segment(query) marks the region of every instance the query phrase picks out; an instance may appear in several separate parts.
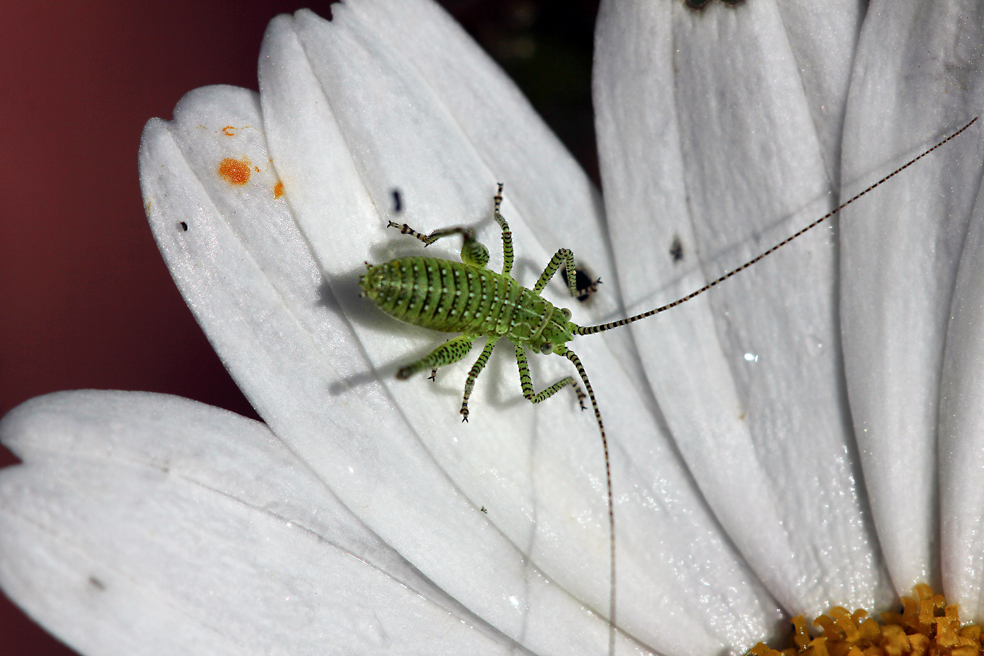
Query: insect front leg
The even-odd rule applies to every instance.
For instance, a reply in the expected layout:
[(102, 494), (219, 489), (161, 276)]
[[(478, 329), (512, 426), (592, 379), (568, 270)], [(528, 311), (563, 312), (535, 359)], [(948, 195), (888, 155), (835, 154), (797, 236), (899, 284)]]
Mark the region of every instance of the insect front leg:
[(584, 402), (586, 396), (573, 377), (569, 376), (557, 382), (538, 393), (534, 391), (528, 362), (524, 348), (520, 345), (516, 345), (516, 358), (519, 370), (521, 385), (524, 397), (532, 403), (539, 403), (551, 397), (560, 390), (569, 385), (574, 387), (581, 409), (586, 409)]
[(463, 398), (460, 412), (463, 422), (467, 422), (469, 413), (468, 408), (468, 400), (473, 390), (475, 382), (478, 376), (484, 368), (500, 336), (490, 336), (481, 354), (471, 369), (466, 380)]
[(512, 234), (507, 222), (500, 212), (500, 208), (503, 198), (502, 199), (503, 184), (498, 182), (498, 188), (496, 196), (494, 198), (494, 217), (500, 227), (502, 232), (503, 252), (503, 266), (501, 274), (505, 276), (510, 276), (514, 260), (513, 246), (512, 241)]
[(566, 248), (560, 248), (545, 268), (532, 290), (536, 294), (540, 294), (550, 280), (562, 265), (564, 265), (569, 289), (572, 296), (576, 297), (580, 295), (576, 282), (576, 276), (573, 252)]
[(434, 369), (452, 364), (459, 361), (465, 357), (471, 349), (473, 343), (477, 337), (473, 335), (459, 335), (433, 350), (429, 355), (400, 369), (397, 373), (397, 378), (403, 380), (407, 379), (416, 373), (428, 369)]
[(480, 268), (485, 268), (489, 260), (489, 251), (483, 244), (476, 240), (472, 229), (467, 227), (454, 227), (439, 229), (426, 236), (415, 230), (407, 224), (399, 224), (389, 220), (387, 227), (399, 229), (401, 233), (409, 235), (419, 240), (427, 246), (444, 237), (460, 235), (464, 238), (460, 254), (462, 262)]

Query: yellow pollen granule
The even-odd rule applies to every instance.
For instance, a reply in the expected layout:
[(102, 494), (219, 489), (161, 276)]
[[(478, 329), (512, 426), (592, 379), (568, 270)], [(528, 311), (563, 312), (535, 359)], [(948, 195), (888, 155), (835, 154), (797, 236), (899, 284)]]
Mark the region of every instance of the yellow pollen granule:
[(823, 632), (820, 637), (812, 638), (803, 615), (792, 618), (794, 632), (792, 639), (795, 646), (779, 651), (758, 642), (747, 654), (754, 656), (982, 656), (982, 627), (974, 624), (961, 626), (957, 605), (947, 605), (943, 596), (935, 594), (928, 585), (920, 584), (914, 588), (914, 598), (902, 597), (902, 612), (882, 612), (883, 625), (870, 618), (866, 611), (859, 609), (852, 613), (841, 607), (834, 607), (813, 621), (812, 625)]

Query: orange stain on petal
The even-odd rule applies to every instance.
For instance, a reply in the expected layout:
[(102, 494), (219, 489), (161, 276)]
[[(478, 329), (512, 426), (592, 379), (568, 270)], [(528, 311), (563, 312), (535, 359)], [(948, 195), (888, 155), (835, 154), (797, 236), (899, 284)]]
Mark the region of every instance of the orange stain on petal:
[(234, 136), (234, 132), (236, 128), (232, 126), (224, 126), (226, 127), (222, 128), (222, 132), (227, 136)]
[(244, 185), (249, 181), (251, 174), (250, 169), (251, 163), (248, 157), (243, 156), (241, 160), (237, 160), (230, 158), (226, 158), (221, 161), (218, 167), (218, 174), (232, 185)]
[(275, 199), (280, 198), (283, 194), (284, 186), (282, 181), (278, 181), (274, 187), (273, 191)]

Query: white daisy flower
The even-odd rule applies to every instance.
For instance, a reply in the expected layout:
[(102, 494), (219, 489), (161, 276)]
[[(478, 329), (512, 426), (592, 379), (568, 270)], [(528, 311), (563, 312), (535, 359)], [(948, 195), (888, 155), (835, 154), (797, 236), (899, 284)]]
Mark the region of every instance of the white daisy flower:
[[(272, 21), (260, 55), (260, 93), (216, 86), (190, 92), (170, 121), (150, 121), (139, 154), (145, 205), (158, 244), (186, 301), (266, 425), (182, 399), (137, 393), (64, 392), (25, 403), (0, 423), (0, 439), (25, 462), (0, 474), (0, 585), (33, 616), (82, 653), (472, 653), (604, 654), (608, 650), (609, 542), (605, 471), (597, 425), (564, 393), (536, 407), (523, 400), (508, 348), (501, 347), (479, 379), (467, 426), (457, 415), (467, 364), (440, 371), (436, 382), (394, 380), (394, 371), (440, 344), (434, 333), (390, 321), (357, 294), (363, 264), (421, 251), (420, 244), (385, 227), (396, 216), (421, 231), (473, 223), (501, 268), (500, 235), (490, 213), (496, 181), (505, 183), (505, 214), (517, 245), (516, 277), (529, 287), (557, 248), (566, 246), (606, 283), (587, 308), (565, 297), (560, 283), (546, 293), (584, 325), (610, 320), (681, 296), (772, 245), (965, 123), (982, 108), (982, 22), (973, 4), (859, 9), (846, 2), (804, 9), (751, 0), (733, 7), (713, 2), (697, 13), (676, 2), (608, 2), (599, 17), (594, 81), (604, 200), (504, 76), (444, 13), (428, 1), (349, 0), (326, 21), (305, 10)], [(841, 605), (882, 611), (919, 581), (941, 586), (971, 619), (981, 619), (981, 403), (980, 274), (982, 140), (978, 129), (924, 160), (844, 214), (717, 289), (663, 316), (571, 343), (591, 376), (610, 439), (618, 569), (617, 653), (736, 654), (784, 632), (782, 618)], [(572, 372), (560, 357), (538, 357), (532, 364), (538, 389)], [(456, 245), (442, 239), (426, 253), (456, 259)]]

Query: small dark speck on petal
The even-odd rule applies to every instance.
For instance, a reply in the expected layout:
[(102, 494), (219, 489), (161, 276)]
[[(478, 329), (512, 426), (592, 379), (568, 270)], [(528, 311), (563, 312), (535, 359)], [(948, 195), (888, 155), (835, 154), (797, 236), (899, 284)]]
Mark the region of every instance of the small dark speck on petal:
[(682, 244), (679, 238), (679, 236), (675, 236), (671, 244), (669, 252), (671, 255), (674, 262), (678, 262), (683, 260), (684, 256), (684, 252)]

